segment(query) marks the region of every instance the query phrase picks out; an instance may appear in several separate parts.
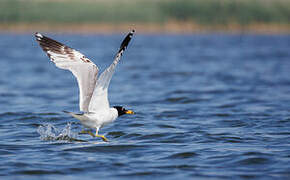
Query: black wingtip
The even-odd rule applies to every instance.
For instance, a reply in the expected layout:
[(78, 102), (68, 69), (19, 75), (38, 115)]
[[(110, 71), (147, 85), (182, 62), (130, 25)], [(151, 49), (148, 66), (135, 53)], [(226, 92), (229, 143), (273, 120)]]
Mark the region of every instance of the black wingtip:
[(127, 47), (129, 43), (132, 38), (132, 37), (135, 32), (134, 28), (133, 30), (130, 31), (122, 42), (120, 48), (118, 52), (119, 54), (122, 50), (123, 52)]
[(38, 32), (36, 32), (35, 35), (36, 39), (40, 41), (43, 37), (43, 35)]

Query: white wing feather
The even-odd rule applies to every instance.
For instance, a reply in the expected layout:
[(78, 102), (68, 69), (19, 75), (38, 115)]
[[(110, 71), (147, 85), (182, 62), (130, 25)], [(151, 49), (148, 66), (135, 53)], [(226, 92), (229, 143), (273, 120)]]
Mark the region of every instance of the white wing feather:
[(108, 92), (108, 87), (115, 70), (116, 66), (120, 60), (121, 57), (123, 53), (127, 47), (135, 31), (133, 29), (132, 31), (128, 33), (128, 34), (122, 42), (118, 52), (117, 53), (112, 64), (101, 74), (97, 81), (95, 89), (92, 96), (91, 101), (88, 108), (89, 112), (98, 112), (103, 111), (107, 109), (109, 109)]
[(35, 36), (41, 47), (47, 54), (51, 60), (57, 67), (71, 71), (76, 78), (79, 86), (79, 92), (80, 94), (79, 99), (79, 103), (80, 111), (88, 112), (88, 109), (91, 98), (95, 88), (96, 80), (97, 82), (98, 67), (91, 61), (79, 52), (65, 45), (47, 37), (40, 34), (41, 33), (36, 33)]

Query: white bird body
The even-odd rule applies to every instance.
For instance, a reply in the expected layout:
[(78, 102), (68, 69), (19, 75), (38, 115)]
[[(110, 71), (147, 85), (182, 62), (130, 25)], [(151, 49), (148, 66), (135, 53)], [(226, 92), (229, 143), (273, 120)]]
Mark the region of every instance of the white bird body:
[(110, 123), (117, 119), (118, 116), (125, 114), (134, 114), (132, 110), (127, 110), (120, 106), (115, 106), (111, 108), (109, 104), (108, 97), (108, 90), (109, 84), (114, 72), (115, 68), (132, 37), (135, 30), (132, 30), (125, 38), (121, 44), (120, 48), (112, 64), (98, 77), (99, 68), (90, 60), (81, 53), (65, 45), (47, 37), (39, 33), (35, 33), (36, 39), (39, 43), (41, 47), (47, 54), (51, 60), (58, 68), (67, 70), (71, 71), (76, 78), (79, 86), (79, 105), (80, 111), (85, 112), (82, 114), (77, 114), (70, 112), (66, 112), (68, 113), (77, 119), (79, 119), (83, 126), (87, 128), (92, 128), (96, 129), (96, 137), (102, 137), (104, 141), (107, 139), (103, 136), (98, 135), (98, 130), (105, 125)]
[(96, 113), (96, 112), (80, 114), (76, 114), (71, 112), (68, 113), (70, 114), (77, 119), (79, 119), (83, 126), (87, 128), (92, 128), (97, 129), (103, 127), (103, 126), (113, 122), (117, 119), (118, 115), (118, 111), (114, 108), (110, 108), (109, 111), (105, 112)]

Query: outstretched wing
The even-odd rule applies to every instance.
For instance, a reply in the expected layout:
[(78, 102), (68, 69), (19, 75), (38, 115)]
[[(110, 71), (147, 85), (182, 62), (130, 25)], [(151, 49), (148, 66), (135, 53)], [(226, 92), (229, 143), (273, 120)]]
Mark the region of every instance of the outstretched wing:
[(79, 86), (79, 92), (80, 94), (79, 99), (79, 103), (80, 111), (88, 112), (88, 107), (96, 84), (98, 71), (98, 67), (91, 61), (79, 52), (65, 45), (47, 37), (39, 33), (35, 33), (36, 39), (41, 47), (46, 53), (51, 60), (58, 68), (65, 69), (71, 71), (76, 78)]
[(95, 112), (102, 111), (109, 108), (108, 93), (108, 87), (112, 77), (117, 64), (118, 64), (123, 53), (127, 47), (135, 31), (136, 30), (132, 30), (132, 31), (128, 33), (124, 40), (123, 40), (119, 49), (115, 57), (113, 62), (100, 76), (97, 81), (95, 89), (89, 105), (89, 111), (91, 112)]

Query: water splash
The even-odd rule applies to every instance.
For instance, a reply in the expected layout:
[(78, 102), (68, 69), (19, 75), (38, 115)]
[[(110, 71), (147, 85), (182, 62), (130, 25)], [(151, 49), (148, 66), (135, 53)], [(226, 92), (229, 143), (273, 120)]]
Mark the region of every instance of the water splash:
[(59, 129), (54, 126), (53, 125), (48, 123), (49, 124), (40, 125), (37, 130), (37, 131), (40, 135), (40, 139), (42, 140), (49, 141), (61, 140), (68, 141), (75, 141), (77, 136), (77, 133), (74, 133), (71, 128), (71, 123), (67, 123), (67, 124), (63, 129)]

